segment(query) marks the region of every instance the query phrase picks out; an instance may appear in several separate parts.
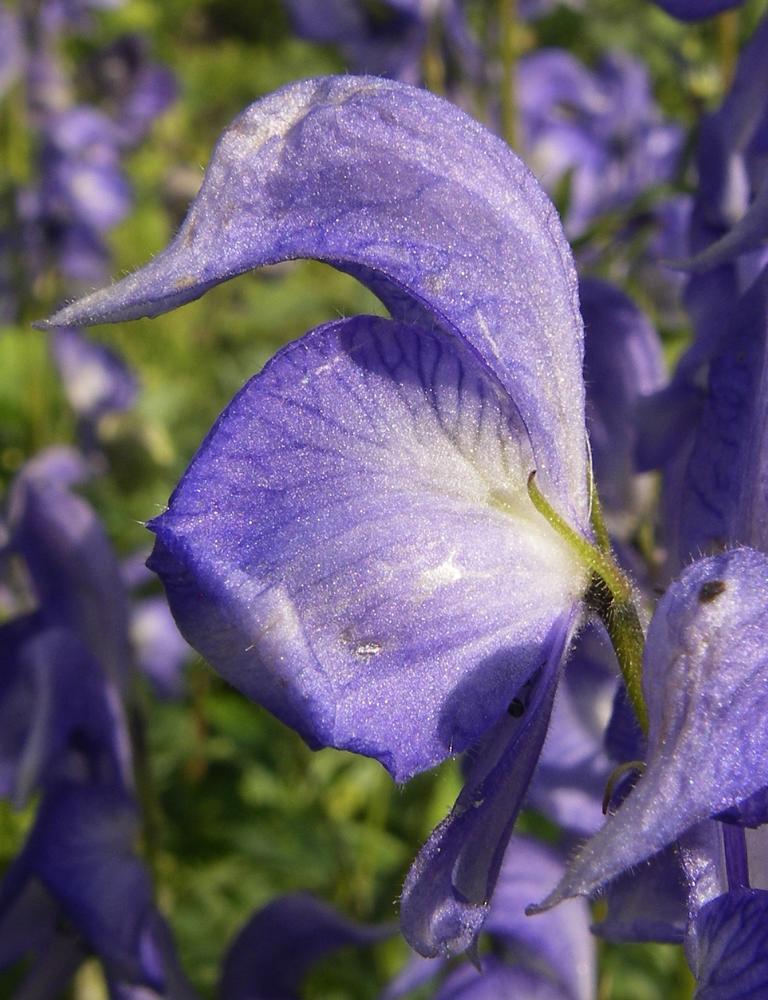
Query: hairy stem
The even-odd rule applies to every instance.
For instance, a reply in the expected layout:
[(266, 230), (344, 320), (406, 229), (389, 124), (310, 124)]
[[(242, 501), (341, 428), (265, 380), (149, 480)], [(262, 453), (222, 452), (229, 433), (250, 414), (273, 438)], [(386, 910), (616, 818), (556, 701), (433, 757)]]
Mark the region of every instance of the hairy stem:
[(528, 492), (532, 503), (553, 528), (575, 551), (584, 565), (592, 571), (592, 581), (586, 595), (587, 603), (603, 622), (615, 651), (633, 708), (644, 733), (648, 728), (648, 716), (642, 689), (642, 660), (644, 641), (642, 628), (635, 604), (632, 585), (613, 557), (593, 488), (592, 519), (599, 519), (599, 527), (595, 528), (599, 545), (593, 544), (573, 529), (549, 503), (535, 484), (535, 469), (528, 477)]

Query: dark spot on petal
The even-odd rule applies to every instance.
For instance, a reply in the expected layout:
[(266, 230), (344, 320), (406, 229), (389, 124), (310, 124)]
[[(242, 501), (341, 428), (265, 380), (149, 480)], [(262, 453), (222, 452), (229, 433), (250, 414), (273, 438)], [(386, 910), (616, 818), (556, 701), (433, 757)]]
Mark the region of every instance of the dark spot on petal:
[(524, 714), (525, 706), (521, 699), (515, 698), (510, 703), (507, 710), (509, 715), (514, 718), (519, 718)]
[(728, 588), (724, 580), (711, 580), (704, 583), (701, 587), (698, 593), (698, 599), (700, 603), (709, 603), (713, 601)]

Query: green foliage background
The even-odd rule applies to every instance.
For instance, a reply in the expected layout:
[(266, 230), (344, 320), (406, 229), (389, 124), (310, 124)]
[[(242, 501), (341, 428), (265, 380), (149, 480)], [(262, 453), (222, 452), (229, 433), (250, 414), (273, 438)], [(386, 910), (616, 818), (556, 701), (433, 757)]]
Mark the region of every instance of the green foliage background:
[[(188, 667), (185, 699), (162, 704), (142, 690), (146, 752), (144, 848), (155, 874), (159, 902), (175, 929), (183, 964), (204, 997), (213, 997), (221, 954), (250, 913), (280, 892), (302, 889), (316, 893), (356, 919), (373, 922), (394, 921), (401, 880), (416, 849), (450, 807), (460, 784), (452, 763), (397, 789), (377, 763), (334, 751), (310, 753), (295, 735), (231, 689), (194, 656)], [(153, 321), (96, 330), (94, 335), (118, 347), (138, 370), (143, 388), (136, 409), (105, 426), (111, 473), (86, 489), (122, 554), (150, 544), (142, 523), (161, 508), (217, 413), (280, 345), (332, 317), (382, 309), (356, 282), (319, 264), (296, 262), (237, 278), (183, 309)], [(288, 80), (342, 70), (337, 54), (293, 39), (280, 0), (128, 0), (122, 8), (99, 15), (95, 37), (71, 42), (69, 55), (76, 66), (93, 47), (129, 30), (148, 36), (154, 56), (170, 66), (179, 79), (180, 97), (126, 166), (136, 194), (136, 210), (112, 235), (116, 276), (138, 265), (167, 243), (196, 189), (217, 134), (244, 106)], [(666, 114), (688, 126), (719, 98), (732, 70), (735, 52), (765, 5), (754, 0), (739, 15), (697, 26), (680, 26), (644, 0), (588, 0), (583, 11), (564, 10), (521, 33), (522, 45), (564, 45), (589, 62), (608, 48), (623, 48), (643, 58), (652, 70), (655, 92)], [(66, 293), (53, 273), (29, 293), (22, 324), (0, 331), (0, 484), (5, 488), (24, 461), (46, 445), (73, 440), (74, 424), (51, 366), (44, 335), (28, 327)], [(690, 977), (678, 949), (661, 946), (601, 947), (600, 1000), (680, 1000), (691, 995)], [(362, 954), (350, 952), (318, 969), (307, 985), (307, 996), (319, 1000), (373, 998), (406, 958), (405, 944), (395, 938)], [(34, 147), (25, 125), (23, 94), (16, 91), (0, 109), (0, 169), (3, 182), (24, 179)], [(19, 815), (0, 805), (0, 864), (17, 852), (35, 807)], [(634, 281), (632, 245), (598, 267), (616, 275), (653, 311), (644, 286)], [(105, 994), (96, 963), (88, 964), (69, 993), (80, 1000), (96, 1000)], [(589, 237), (610, 246), (621, 220), (606, 219)], [(673, 352), (688, 333), (673, 326), (665, 332)], [(681, 190), (693, 181), (687, 167), (678, 178)], [(542, 828), (536, 817), (525, 817), (523, 827)], [(483, 3), (477, 2), (472, 16), (483, 19)], [(0, 977), (0, 996), (11, 985)]]

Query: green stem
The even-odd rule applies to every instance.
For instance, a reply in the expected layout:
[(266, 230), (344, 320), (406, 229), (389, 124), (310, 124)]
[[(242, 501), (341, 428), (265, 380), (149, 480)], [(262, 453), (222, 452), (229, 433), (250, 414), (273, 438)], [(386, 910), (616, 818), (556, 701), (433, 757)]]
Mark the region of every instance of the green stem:
[(441, 40), (441, 27), (436, 16), (431, 22), (428, 29), (427, 40), (422, 59), (422, 68), (427, 89), (443, 97), (446, 92), (446, 69), (444, 63)]
[(739, 10), (729, 10), (720, 14), (717, 20), (718, 43), (722, 88), (724, 92), (728, 90), (733, 80), (739, 53)]
[(591, 512), (590, 519), (595, 534), (599, 549), (610, 557), (611, 551), (611, 546), (610, 539), (603, 515), (602, 511), (602, 507), (597, 490), (593, 472), (590, 467), (589, 481), (590, 499), (590, 508)]
[(517, 0), (498, 0), (498, 22), (500, 57), (502, 71), (500, 100), (501, 110), (501, 123), (502, 135), (512, 148), (518, 148), (518, 130), (516, 88), (516, 67), (518, 52), (517, 23)]
[(593, 501), (592, 516), (600, 518), (601, 528), (595, 531), (599, 539), (597, 547), (574, 530), (551, 506), (535, 484), (535, 469), (528, 477), (528, 493), (534, 507), (575, 551), (581, 561), (592, 573), (593, 578), (586, 595), (587, 603), (604, 623), (615, 652), (635, 713), (644, 732), (648, 730), (648, 716), (642, 689), (642, 659), (644, 640), (642, 628), (634, 602), (633, 590), (630, 582), (613, 558), (601, 514)]

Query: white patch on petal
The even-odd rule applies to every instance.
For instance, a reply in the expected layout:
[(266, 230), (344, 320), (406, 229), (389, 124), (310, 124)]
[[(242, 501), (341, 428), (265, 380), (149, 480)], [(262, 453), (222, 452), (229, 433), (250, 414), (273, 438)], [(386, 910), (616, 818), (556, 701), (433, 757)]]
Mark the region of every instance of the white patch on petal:
[(419, 585), (431, 593), (439, 587), (456, 582), (464, 577), (464, 569), (455, 562), (456, 553), (452, 551), (446, 559), (438, 565), (421, 573), (419, 580)]

